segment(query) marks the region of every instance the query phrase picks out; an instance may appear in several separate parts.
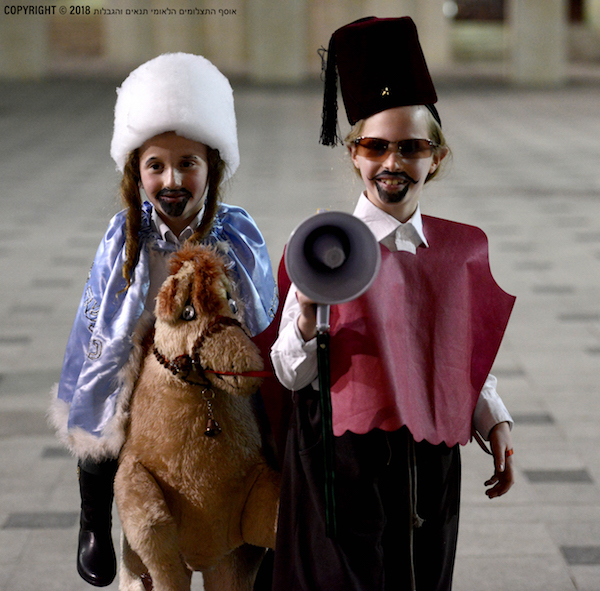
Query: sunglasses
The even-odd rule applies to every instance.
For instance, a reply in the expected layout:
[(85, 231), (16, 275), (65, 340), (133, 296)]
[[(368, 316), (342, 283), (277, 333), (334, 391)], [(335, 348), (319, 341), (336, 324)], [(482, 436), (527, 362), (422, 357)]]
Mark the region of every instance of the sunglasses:
[(374, 161), (382, 161), (386, 159), (389, 153), (397, 153), (403, 158), (411, 159), (424, 158), (431, 156), (436, 145), (431, 141), (427, 139), (409, 139), (393, 142), (377, 138), (366, 137), (362, 137), (353, 141), (358, 155)]

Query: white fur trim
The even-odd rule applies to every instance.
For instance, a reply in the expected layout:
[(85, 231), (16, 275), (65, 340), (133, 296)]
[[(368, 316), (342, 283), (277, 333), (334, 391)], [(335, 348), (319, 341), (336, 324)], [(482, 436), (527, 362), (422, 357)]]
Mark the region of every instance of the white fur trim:
[(68, 422), (70, 407), (67, 403), (57, 398), (58, 385), (54, 386), (51, 391), (52, 399), (47, 415), (49, 424), (56, 430), (57, 437), (69, 450), (77, 458), (83, 460), (89, 459), (98, 461), (104, 459), (117, 457), (125, 440), (127, 426), (129, 418), (129, 405), (132, 393), (141, 368), (143, 351), (142, 344), (145, 334), (152, 328), (154, 320), (152, 315), (144, 313), (137, 326), (133, 338), (133, 348), (128, 360), (117, 376), (120, 388), (114, 415), (107, 423), (99, 438), (79, 427), (68, 429)]
[(233, 92), (228, 80), (210, 61), (201, 56), (183, 53), (172, 53), (161, 55), (145, 63), (132, 72), (117, 91), (118, 95), (115, 108), (114, 130), (111, 146), (111, 154), (119, 170), (123, 170), (128, 153), (156, 135), (169, 131), (219, 150), (221, 158), (226, 162), (225, 181), (233, 175), (239, 164), (239, 154)]
[(68, 448), (68, 427), (69, 405), (65, 402), (57, 397), (58, 389), (58, 384), (55, 384), (50, 391), (51, 401), (47, 414), (47, 420), (49, 425), (55, 429), (58, 439)]
[(55, 385), (52, 390), (53, 399), (48, 412), (48, 423), (55, 428), (57, 436), (61, 443), (77, 458), (83, 460), (89, 459), (98, 460), (117, 457), (120, 447), (108, 441), (106, 437), (96, 437), (81, 428), (68, 429), (68, 422), (70, 407), (67, 403), (60, 399), (56, 398), (57, 385)]

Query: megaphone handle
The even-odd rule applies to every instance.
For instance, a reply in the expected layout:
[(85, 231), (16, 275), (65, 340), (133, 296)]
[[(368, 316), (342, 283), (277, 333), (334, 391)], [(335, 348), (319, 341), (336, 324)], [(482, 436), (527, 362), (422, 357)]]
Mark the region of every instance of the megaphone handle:
[(329, 342), (330, 336), (328, 331), (317, 332), (317, 354), (322, 423), (323, 454), (325, 482), (325, 502), (326, 534), (328, 538), (335, 538), (337, 529), (336, 524), (334, 487), (335, 474), (334, 469), (334, 443), (332, 423), (332, 410), (330, 390), (330, 373)]
[(322, 333), (329, 332), (330, 324), (330, 306), (327, 304), (317, 304), (316, 315), (316, 328), (317, 334)]

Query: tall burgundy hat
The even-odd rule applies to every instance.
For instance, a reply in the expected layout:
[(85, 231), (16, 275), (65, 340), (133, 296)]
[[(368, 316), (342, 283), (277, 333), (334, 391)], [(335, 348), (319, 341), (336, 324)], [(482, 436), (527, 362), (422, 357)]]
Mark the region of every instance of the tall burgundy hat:
[(360, 120), (387, 109), (399, 106), (426, 105), (440, 124), (440, 119), (434, 104), (438, 98), (419, 41), (416, 26), (410, 17), (380, 19), (375, 17), (368, 17), (351, 23), (335, 31), (330, 40), (327, 56), (321, 137), (321, 144), (334, 145), (338, 143), (337, 124), (337, 76), (339, 75), (341, 92), (349, 123), (353, 125)]

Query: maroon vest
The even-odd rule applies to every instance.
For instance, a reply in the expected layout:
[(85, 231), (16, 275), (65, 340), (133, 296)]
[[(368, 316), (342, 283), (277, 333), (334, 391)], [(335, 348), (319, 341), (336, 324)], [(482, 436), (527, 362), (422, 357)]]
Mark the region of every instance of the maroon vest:
[(493, 278), (489, 267), (487, 239), (483, 231), (475, 227), (423, 215), (424, 232), (431, 246), (417, 249), (417, 253), (392, 252), (381, 246), (382, 260), (381, 269), (372, 287), (359, 299), (331, 307), (331, 388), (334, 435), (341, 435), (347, 431), (362, 434), (376, 428), (391, 432), (406, 425), (417, 441), (426, 440), (433, 444), (465, 444), (470, 440), (472, 416), (481, 390), (489, 373), (500, 345), (515, 299), (500, 288)]

